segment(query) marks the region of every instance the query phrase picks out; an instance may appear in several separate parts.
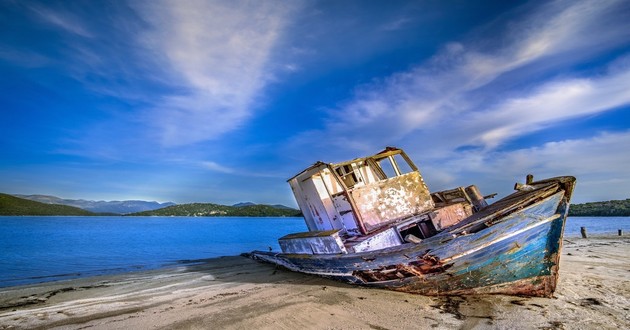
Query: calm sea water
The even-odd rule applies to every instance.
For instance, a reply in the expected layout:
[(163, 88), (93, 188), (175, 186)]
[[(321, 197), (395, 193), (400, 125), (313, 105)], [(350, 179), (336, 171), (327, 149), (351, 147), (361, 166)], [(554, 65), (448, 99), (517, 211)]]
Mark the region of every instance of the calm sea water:
[[(277, 238), (289, 233), (305, 231), (306, 227), (302, 218), (255, 218), (173, 217), (0, 217), (0, 287), (10, 286), (104, 274), (110, 274), (172, 266), (191, 260), (233, 255), (254, 250), (279, 250)], [(565, 232), (567, 236), (580, 236), (580, 227), (585, 226), (590, 234), (617, 233), (618, 228), (630, 235), (630, 217), (606, 218), (569, 218)]]
[(302, 218), (174, 217), (118, 217), (0, 217), (0, 287), (98, 275), (159, 268), (179, 264), (183, 261), (233, 255), (254, 250), (279, 250), (277, 238), (288, 233), (306, 231), (306, 227)]

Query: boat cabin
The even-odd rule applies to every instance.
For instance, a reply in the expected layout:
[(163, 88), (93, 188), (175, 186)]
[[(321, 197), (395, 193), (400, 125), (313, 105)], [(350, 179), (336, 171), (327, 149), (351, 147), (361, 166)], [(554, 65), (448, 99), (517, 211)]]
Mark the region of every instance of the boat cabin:
[(309, 232), (288, 235), (280, 238), (279, 243), (284, 253), (331, 254), (370, 251), (403, 244), (407, 242), (415, 242), (431, 236), (471, 215), (475, 211), (486, 205), (474, 186), (431, 194), (418, 169), (402, 149), (389, 147), (375, 155), (335, 164), (318, 162), (288, 180), (300, 208), (304, 216)]

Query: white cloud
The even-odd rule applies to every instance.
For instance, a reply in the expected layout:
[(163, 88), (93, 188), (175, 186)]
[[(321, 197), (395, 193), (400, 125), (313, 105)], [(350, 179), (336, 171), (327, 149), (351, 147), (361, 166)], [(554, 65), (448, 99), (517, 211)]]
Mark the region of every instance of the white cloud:
[(568, 175), (575, 176), (578, 180), (575, 197), (577, 202), (595, 201), (624, 198), (630, 198), (627, 188), (630, 184), (630, 168), (626, 165), (630, 163), (630, 131), (616, 133), (604, 133), (591, 137), (546, 143), (539, 147), (487, 153), (480, 150), (454, 153), (425, 167), (423, 173), (434, 190), (446, 189), (458, 185), (478, 184), (484, 193), (498, 192), (503, 196), (511, 192), (511, 179), (523, 183), (526, 174), (531, 173), (538, 179), (555, 176)]
[[(526, 60), (533, 57), (546, 56), (563, 53), (570, 53), (578, 50), (588, 53), (623, 42), (630, 37), (627, 19), (628, 9), (624, 0), (609, 0), (595, 1), (591, 0), (575, 1), (555, 1), (548, 4), (538, 13), (529, 20), (514, 27), (516, 31), (522, 30), (531, 31), (523, 34), (523, 40), (516, 49), (516, 58)], [(574, 53), (570, 56), (579, 55)]]
[[(62, 6), (53, 7), (35, 6), (31, 8), (38, 20), (63, 32), (50, 66), (75, 80), (88, 92), (120, 100), (98, 108), (85, 109), (103, 116), (87, 127), (77, 127), (75, 135), (79, 136), (66, 149), (85, 156), (102, 157), (92, 146), (105, 139), (118, 158), (135, 158), (139, 155), (164, 152), (164, 147), (179, 147), (216, 139), (245, 125), (261, 107), (264, 88), (272, 81), (273, 70), (281, 70), (282, 65), (270, 64), (271, 54), (292, 12), (298, 4), (281, 4), (266, 2), (232, 1), (226, 2), (189, 0), (177, 1), (131, 1), (131, 9), (125, 4), (115, 4), (107, 7), (110, 13), (92, 22), (89, 15), (95, 10), (90, 4), (73, 4), (71, 12)], [(0, 49), (0, 59), (17, 61), (22, 53)], [(26, 65), (37, 66), (45, 59), (23, 56), (21, 60)], [(286, 70), (299, 70), (299, 64), (291, 64)]]
[[(540, 6), (519, 21), (491, 28), (492, 35), (475, 36), (480, 39), (449, 43), (430, 60), (408, 71), (394, 74), (387, 78), (359, 88), (352, 99), (329, 111), (329, 116), (322, 130), (308, 132), (296, 138), (295, 147), (306, 143), (315, 136), (321, 141), (320, 147), (326, 150), (326, 144), (347, 150), (353, 147), (339, 142), (352, 141), (359, 148), (378, 148), (386, 144), (432, 142), (422, 150), (429, 153), (440, 147), (453, 148), (471, 144), (480, 144), (492, 148), (512, 138), (538, 130), (546, 125), (577, 117), (609, 110), (628, 103), (628, 68), (614, 70), (599, 78), (556, 78), (552, 81), (539, 81), (539, 87), (505, 91), (495, 86), (508, 85), (527, 86), (533, 83), (527, 74), (514, 75), (517, 70), (547, 70), (543, 76), (553, 76), (559, 60), (564, 67), (584, 61), (596, 55), (608, 52), (630, 41), (630, 22), (625, 18), (623, 1), (558, 1)], [(496, 87), (487, 88), (491, 84)]]
[(152, 25), (152, 29), (141, 37), (148, 48), (153, 50), (156, 56), (161, 57), (165, 70), (171, 70), (179, 80), (172, 83), (179, 91), (157, 101), (155, 106), (147, 116), (154, 122), (161, 144), (168, 146), (183, 145), (213, 139), (237, 128), (251, 117), (256, 106), (256, 100), (270, 79), (266, 67), (270, 54), (283, 27), (291, 9), (281, 4), (258, 2), (159, 1), (147, 3), (138, 10)]
[[(512, 183), (504, 180), (523, 181), (526, 174), (532, 172), (538, 177), (561, 175), (574, 175), (578, 177), (578, 200), (602, 200), (626, 194), (630, 173), (626, 168), (630, 157), (630, 133), (612, 134), (547, 144), (537, 148), (497, 152), (497, 147), (510, 140), (584, 116), (592, 116), (630, 104), (630, 68), (628, 58), (622, 58), (605, 69), (591, 67), (591, 71), (567, 74), (565, 70), (579, 64), (588, 64), (602, 54), (612, 55), (630, 41), (630, 22), (625, 14), (627, 5), (620, 1), (558, 1), (540, 6), (517, 22), (485, 29), (493, 34), (474, 35), (476, 39), (446, 44), (441, 52), (414, 68), (358, 88), (352, 99), (332, 109), (322, 129), (305, 132), (295, 138), (288, 147), (297, 160), (307, 156), (312, 160), (339, 161), (372, 153), (387, 145), (402, 146), (418, 164), (431, 189), (447, 189), (457, 185), (482, 184), (483, 193), (510, 193)], [(621, 183), (610, 187), (609, 182)]]
[[(559, 122), (614, 109), (618, 107), (630, 104), (630, 66), (616, 72), (612, 72), (607, 75), (593, 78), (569, 79), (552, 82), (545, 84), (529, 95), (507, 100), (491, 110), (474, 113), (470, 116), (465, 116), (459, 129), (467, 131), (470, 142), (479, 144), (489, 147), (494, 147), (511, 138), (533, 132)], [(475, 132), (482, 133), (475, 136)]]

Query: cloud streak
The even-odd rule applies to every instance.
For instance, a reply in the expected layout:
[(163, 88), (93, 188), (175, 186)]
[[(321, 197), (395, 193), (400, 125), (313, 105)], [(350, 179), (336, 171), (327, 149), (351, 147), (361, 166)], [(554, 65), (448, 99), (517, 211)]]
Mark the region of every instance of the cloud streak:
[[(97, 96), (111, 98), (117, 104), (106, 109), (88, 109), (94, 112), (102, 112), (102, 119), (76, 131), (77, 138), (64, 139), (66, 153), (98, 158), (103, 156), (91, 147), (106, 138), (113, 153), (110, 157), (122, 159), (145, 157), (152, 153), (156, 154), (209, 141), (217, 141), (225, 135), (241, 128), (256, 116), (257, 111), (263, 110), (263, 91), (274, 79), (275, 70), (282, 66), (270, 62), (277, 40), (283, 36), (285, 25), (299, 4), (277, 4), (245, 1), (215, 2), (193, 0), (175, 1), (160, 0), (113, 4), (106, 9), (112, 14), (88, 21), (85, 17), (99, 9), (92, 6), (82, 6), (61, 5), (46, 7), (33, 5), (29, 7), (39, 25), (49, 28), (50, 35), (63, 42), (55, 43), (55, 57), (26, 57), (15, 51), (0, 51), (0, 57), (28, 66), (48, 64), (81, 84), (82, 88)], [(297, 70), (297, 66), (292, 63), (292, 70)]]
[(541, 86), (529, 95), (511, 99), (499, 104), (496, 108), (486, 111), (477, 112), (465, 117), (456, 128), (459, 132), (464, 132), (470, 143), (481, 145), (487, 148), (493, 148), (512, 138), (537, 131), (559, 122), (612, 110), (622, 106), (630, 104), (630, 78), (630, 64), (622, 68), (617, 68), (605, 75), (595, 78), (583, 78), (569, 79), (550, 82)]
[(161, 144), (168, 146), (184, 145), (214, 139), (238, 128), (251, 118), (258, 106), (256, 102), (270, 78), (271, 73), (266, 70), (271, 52), (291, 10), (281, 5), (264, 2), (252, 2), (161, 1), (147, 3), (139, 8), (139, 12), (153, 27), (141, 36), (142, 42), (160, 58), (164, 67), (171, 71), (176, 79), (172, 84), (179, 92), (161, 98), (148, 112), (147, 116), (151, 121)]
[(91, 33), (87, 27), (83, 24), (81, 20), (76, 17), (72, 14), (66, 11), (54, 10), (40, 6), (31, 6), (30, 9), (34, 12), (46, 23), (76, 35), (88, 38), (93, 37), (93, 33)]
[[(619, 182), (627, 186), (627, 171), (617, 165), (627, 163), (628, 126), (625, 122), (630, 104), (630, 3), (619, 0), (563, 0), (517, 4), (496, 3), (481, 10), (474, 5), (453, 6), (405, 0), (398, 6), (360, 2), (296, 2), (172, 0), (105, 1), (46, 2), (34, 1), (1, 3), (0, 17), (5, 30), (0, 39), (0, 69), (6, 82), (0, 102), (8, 115), (3, 131), (14, 173), (24, 170), (22, 164), (47, 163), (56, 171), (65, 172), (67, 191), (74, 181), (84, 180), (84, 187), (101, 187), (109, 181), (126, 180), (138, 189), (161, 190), (164, 197), (174, 189), (191, 196), (222, 192), (228, 186), (254, 195), (289, 191), (283, 180), (318, 159), (333, 162), (363, 156), (389, 145), (402, 146), (421, 168), (433, 190), (480, 182), (484, 192), (505, 188), (505, 175), (520, 181), (530, 171), (537, 176), (577, 174), (586, 197), (599, 198), (611, 189), (605, 184)], [(112, 167), (112, 174), (103, 178), (103, 169)], [(608, 169), (596, 168), (598, 158)], [(500, 172), (503, 182), (494, 184)]]
[[(452, 187), (453, 183), (471, 184), (470, 177), (481, 177), (485, 178), (478, 183), (486, 193), (499, 192), (503, 197), (511, 192), (509, 182), (505, 182), (506, 178), (512, 178), (519, 182), (523, 182), (525, 174), (532, 173), (539, 178), (563, 175), (572, 175), (578, 178), (577, 192), (578, 202), (618, 199), (620, 195), (628, 197), (626, 186), (630, 185), (630, 168), (626, 165), (630, 160), (630, 155), (627, 151), (630, 144), (630, 131), (623, 132), (611, 133), (605, 132), (589, 138), (573, 139), (546, 143), (540, 146), (507, 151), (486, 152), (475, 150), (458, 153), (443, 159), (439, 166), (427, 166), (424, 172), (431, 181), (432, 189), (444, 189)], [(446, 174), (443, 169), (448, 169), (450, 173), (458, 173), (454, 175)]]
[[(352, 98), (336, 107), (330, 108), (323, 129), (304, 132), (297, 136), (288, 148), (299, 159), (308, 150), (310, 159), (316, 157), (326, 161), (337, 161), (374, 152), (387, 145), (403, 146), (418, 164), (433, 190), (482, 182), (484, 192), (510, 193), (505, 176), (521, 181), (526, 173), (534, 173), (538, 177), (561, 175), (579, 176), (580, 186), (595, 190), (579, 189), (582, 200), (603, 200), (624, 194), (621, 187), (627, 186), (630, 173), (616, 165), (602, 170), (601, 164), (627, 164), (626, 153), (613, 150), (627, 150), (629, 133), (602, 133), (596, 137), (547, 143), (539, 147), (521, 147), (514, 151), (499, 150), (507, 142), (587, 116), (592, 116), (630, 105), (630, 56), (617, 53), (617, 59), (603, 67), (591, 67), (583, 72), (570, 72), (577, 64), (588, 67), (592, 60), (603, 54), (613, 54), (630, 42), (630, 21), (626, 20), (627, 6), (620, 1), (557, 1), (530, 9), (516, 21), (503, 22), (499, 19), (479, 32), (474, 32), (470, 40), (448, 43), (434, 56), (405, 72), (400, 72), (357, 88)], [(613, 187), (606, 187), (610, 180), (622, 183)], [(618, 173), (612, 180), (610, 173)]]
[[(481, 145), (491, 149), (513, 138), (530, 133), (555, 122), (608, 110), (628, 104), (628, 67), (611, 72), (592, 80), (576, 77), (559, 77), (529, 87), (531, 77), (518, 71), (543, 71), (546, 76), (562, 75), (561, 68), (581, 63), (592, 57), (628, 43), (630, 35), (630, 23), (625, 19), (623, 1), (557, 1), (537, 8), (520, 20), (488, 27), (484, 32), (492, 31), (492, 39), (485, 35), (486, 40), (448, 43), (432, 58), (408, 71), (394, 74), (389, 77), (358, 88), (354, 98), (331, 110), (323, 130), (307, 132), (297, 137), (294, 147), (298, 148), (314, 138), (332, 137), (330, 144), (337, 148), (366, 151), (385, 144), (395, 144), (413, 141), (432, 141), (430, 149), (442, 147), (452, 149), (471, 144)], [(487, 89), (491, 85), (527, 86), (519, 90), (504, 89), (502, 94), (495, 92), (501, 88)], [(430, 152), (427, 147), (422, 153)]]

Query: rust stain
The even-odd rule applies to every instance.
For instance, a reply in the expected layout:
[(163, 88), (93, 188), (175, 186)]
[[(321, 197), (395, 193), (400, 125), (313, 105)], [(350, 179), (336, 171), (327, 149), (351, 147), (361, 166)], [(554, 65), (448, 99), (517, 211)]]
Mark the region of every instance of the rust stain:
[(436, 287), (423, 285), (422, 286), (387, 287), (391, 290), (410, 293), (434, 296), (474, 295), (475, 294), (502, 294), (523, 296), (544, 297), (551, 298), (553, 294), (553, 289), (555, 286), (555, 281), (552, 276), (540, 276), (531, 278), (519, 280), (512, 282), (474, 288), (460, 289), (452, 286), (449, 290), (441, 290)]
[(421, 256), (419, 256), (417, 261), (413, 261), (406, 264), (400, 264), (385, 266), (376, 269), (368, 270), (356, 270), (352, 274), (367, 283), (402, 279), (413, 277), (423, 278), (426, 274), (442, 273), (452, 266), (452, 264), (443, 264), (437, 256), (434, 256), (427, 253)]
[(512, 254), (516, 252), (522, 248), (522, 246), (517, 242), (513, 242), (512, 247), (505, 253), (510, 254)]

